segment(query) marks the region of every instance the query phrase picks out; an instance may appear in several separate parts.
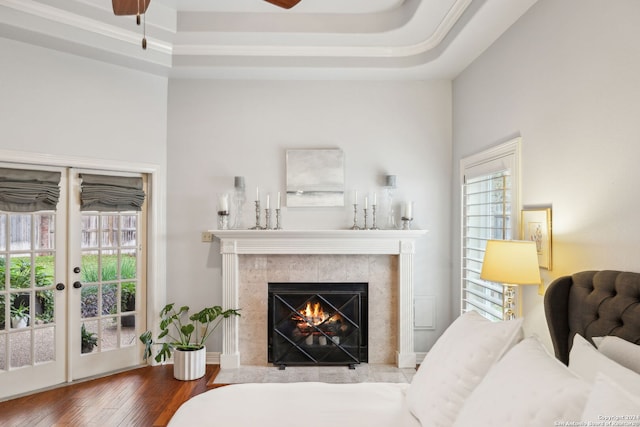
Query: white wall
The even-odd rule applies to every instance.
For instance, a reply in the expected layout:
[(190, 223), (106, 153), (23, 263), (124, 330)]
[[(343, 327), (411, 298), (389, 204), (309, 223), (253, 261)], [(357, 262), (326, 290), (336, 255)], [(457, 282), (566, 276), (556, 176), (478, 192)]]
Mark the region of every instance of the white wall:
[[(344, 151), (346, 188), (359, 190), (360, 194), (381, 187), (384, 174), (396, 174), (398, 178), (397, 200), (415, 200), (415, 226), (429, 230), (428, 236), (420, 242), (416, 258), (417, 295), (435, 295), (437, 299), (437, 331), (419, 331), (416, 335), (416, 351), (426, 351), (449, 321), (449, 257), (451, 149), (451, 84), (447, 81), (423, 82), (320, 82), (169, 80), (168, 165), (168, 300), (197, 307), (221, 302), (221, 273), (219, 244), (200, 243), (200, 232), (216, 227), (216, 194), (233, 189), (233, 176), (245, 176), (248, 200), (255, 200), (255, 187), (259, 185), (263, 196), (285, 190), (285, 150), (292, 148), (339, 148)], [(345, 229), (352, 225), (352, 208), (283, 208), (284, 227), (288, 229)], [(255, 223), (253, 205), (250, 201), (245, 207), (244, 215), (248, 224)], [(210, 351), (221, 350), (219, 341), (215, 341)]]
[(167, 79), (59, 52), (0, 38), (2, 61), (0, 68), (0, 148), (54, 155), (150, 163), (164, 166), (166, 157), (166, 119)]
[[(556, 277), (588, 269), (613, 269), (640, 271), (640, 229), (637, 218), (640, 202), (634, 189), (640, 178), (638, 163), (640, 152), (640, 27), (636, 19), (640, 14), (640, 2), (633, 0), (539, 0), (516, 24), (453, 82), (454, 145), (453, 166), (453, 213), (458, 219), (460, 209), (459, 162), (461, 158), (518, 135), (523, 137), (522, 182), (522, 201), (525, 206), (551, 205), (553, 210), (553, 271), (543, 271), (546, 284)], [(548, 339), (541, 298), (533, 288), (525, 291), (525, 328)], [(454, 220), (452, 229), (453, 289), (453, 313), (459, 313), (460, 249), (460, 223)]]

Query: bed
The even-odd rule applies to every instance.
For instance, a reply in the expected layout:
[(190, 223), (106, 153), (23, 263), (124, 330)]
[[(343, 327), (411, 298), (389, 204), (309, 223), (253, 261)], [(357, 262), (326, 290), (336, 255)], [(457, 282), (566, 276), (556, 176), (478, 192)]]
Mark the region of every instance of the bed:
[(307, 383), (272, 384), (240, 384), (214, 389), (193, 398), (183, 404), (169, 423), (170, 427), (235, 425), (270, 427), (292, 425), (311, 427), (333, 425), (356, 427), (503, 426), (622, 425), (640, 426), (640, 274), (614, 271), (588, 271), (557, 279), (549, 287), (545, 295), (545, 310), (555, 354), (551, 355), (535, 336), (523, 337), (522, 319), (492, 323), (473, 311), (459, 316), (436, 342), (423, 361), (410, 384), (374, 383), (344, 384)]

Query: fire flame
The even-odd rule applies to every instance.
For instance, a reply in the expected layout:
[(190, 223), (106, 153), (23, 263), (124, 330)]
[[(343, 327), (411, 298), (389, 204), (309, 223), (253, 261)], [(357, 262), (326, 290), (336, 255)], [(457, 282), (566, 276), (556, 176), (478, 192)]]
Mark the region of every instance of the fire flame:
[(319, 302), (312, 304), (308, 301), (305, 308), (300, 312), (302, 319), (306, 321), (309, 325), (318, 325), (325, 321), (329, 316), (324, 311), (320, 303)]

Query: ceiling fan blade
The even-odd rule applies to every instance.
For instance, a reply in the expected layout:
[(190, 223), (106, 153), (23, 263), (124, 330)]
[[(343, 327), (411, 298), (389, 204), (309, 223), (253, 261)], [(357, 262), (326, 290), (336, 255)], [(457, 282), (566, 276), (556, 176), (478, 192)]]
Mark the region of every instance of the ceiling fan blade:
[(112, 0), (112, 4), (113, 10), (115, 15), (137, 15), (138, 13), (142, 14), (145, 13), (148, 7), (151, 0)]
[(287, 9), (289, 9), (298, 4), (301, 0), (264, 0), (266, 1), (277, 6)]

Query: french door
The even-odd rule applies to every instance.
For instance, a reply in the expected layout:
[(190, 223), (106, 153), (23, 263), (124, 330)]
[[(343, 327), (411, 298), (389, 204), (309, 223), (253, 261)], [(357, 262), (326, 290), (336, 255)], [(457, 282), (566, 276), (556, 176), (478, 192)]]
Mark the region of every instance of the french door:
[[(68, 267), (70, 308), (69, 313), (70, 336), (77, 336), (71, 341), (70, 352), (71, 377), (75, 379), (101, 374), (140, 364), (141, 358), (138, 337), (143, 316), (140, 316), (144, 293), (146, 254), (144, 243), (146, 232), (145, 209), (138, 211), (103, 211), (81, 210), (80, 197), (72, 197), (69, 204), (69, 256)], [(81, 174), (86, 171), (96, 175), (97, 171), (70, 169), (70, 192), (77, 196), (80, 192)]]
[[(127, 211), (102, 211), (80, 210), (81, 170), (61, 168), (60, 201), (56, 210), (23, 213), (0, 210), (0, 399), (61, 383), (137, 365), (142, 362), (137, 338), (143, 329), (146, 283), (146, 209)], [(22, 322), (18, 320), (20, 313), (24, 314)], [(103, 172), (91, 171), (95, 175)]]

